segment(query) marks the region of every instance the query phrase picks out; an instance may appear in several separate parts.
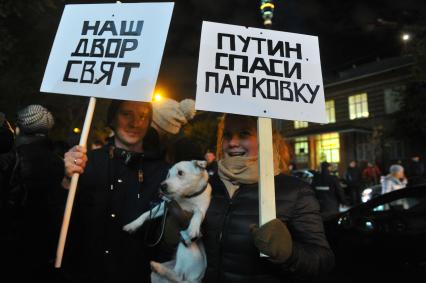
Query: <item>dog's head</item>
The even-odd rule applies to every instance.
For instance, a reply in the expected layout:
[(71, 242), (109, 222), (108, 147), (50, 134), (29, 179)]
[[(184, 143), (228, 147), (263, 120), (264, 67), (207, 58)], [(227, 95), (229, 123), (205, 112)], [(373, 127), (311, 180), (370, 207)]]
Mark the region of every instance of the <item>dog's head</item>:
[(172, 199), (180, 198), (184, 198), (201, 191), (207, 186), (208, 180), (208, 174), (206, 170), (207, 163), (204, 161), (192, 160), (194, 161), (182, 161), (174, 165), (170, 170), (166, 180), (162, 182), (160, 188), (160, 192), (166, 196)]

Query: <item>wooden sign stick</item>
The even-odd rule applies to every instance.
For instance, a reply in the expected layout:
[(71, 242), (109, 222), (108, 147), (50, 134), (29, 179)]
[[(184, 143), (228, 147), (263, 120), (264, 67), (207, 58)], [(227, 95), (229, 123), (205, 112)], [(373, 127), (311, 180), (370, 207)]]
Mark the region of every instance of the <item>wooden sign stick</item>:
[[(65, 245), (71, 215), (76, 191), (79, 177), (79, 173), (75, 173), (72, 177), (68, 194), (64, 215), (57, 248), (56, 255), (55, 264), (55, 268), (60, 268), (62, 263), (63, 253)], [(81, 134), (79, 145), (86, 147), (87, 143), (88, 136), (91, 125), (96, 103), (96, 98), (91, 97), (89, 103), (83, 127)]]
[(264, 224), (276, 218), (275, 188), (274, 177), (273, 147), (272, 134), (272, 122), (270, 118), (263, 118), (259, 117), (257, 125), (258, 141), (258, 155), (259, 177), (259, 227)]

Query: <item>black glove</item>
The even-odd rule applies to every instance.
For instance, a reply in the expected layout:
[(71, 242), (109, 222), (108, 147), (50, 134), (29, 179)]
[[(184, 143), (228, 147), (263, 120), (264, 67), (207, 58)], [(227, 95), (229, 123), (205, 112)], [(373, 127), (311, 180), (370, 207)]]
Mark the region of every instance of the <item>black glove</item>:
[(254, 241), (255, 246), (259, 249), (260, 252), (270, 257), (270, 260), (275, 263), (285, 263), (290, 257), (292, 255), (293, 245), (292, 239), (289, 231), (287, 227), (283, 222), (278, 219), (274, 219), (258, 228), (257, 224), (251, 224), (250, 228)]

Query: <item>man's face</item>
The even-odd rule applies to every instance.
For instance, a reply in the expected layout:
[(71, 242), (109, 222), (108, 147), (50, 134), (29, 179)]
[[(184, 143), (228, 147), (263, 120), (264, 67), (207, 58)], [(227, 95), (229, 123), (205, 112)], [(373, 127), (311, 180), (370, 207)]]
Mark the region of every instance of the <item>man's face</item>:
[(115, 134), (116, 138), (120, 144), (125, 149), (132, 150), (136, 147), (142, 145), (142, 141), (147, 131), (149, 124), (150, 109), (148, 103), (142, 102), (122, 102), (116, 114), (113, 125), (115, 130)]

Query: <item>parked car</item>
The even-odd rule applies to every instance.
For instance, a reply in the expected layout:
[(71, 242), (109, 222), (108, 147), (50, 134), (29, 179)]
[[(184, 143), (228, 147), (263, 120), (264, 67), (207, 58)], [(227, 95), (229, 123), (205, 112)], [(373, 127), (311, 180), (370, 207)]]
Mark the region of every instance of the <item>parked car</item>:
[(324, 219), (324, 224), (327, 237), (336, 257), (336, 267), (326, 282), (360, 282), (364, 281), (371, 282), (416, 282), (421, 278), (426, 278), (426, 186), (402, 189), (373, 198), (344, 212)]

